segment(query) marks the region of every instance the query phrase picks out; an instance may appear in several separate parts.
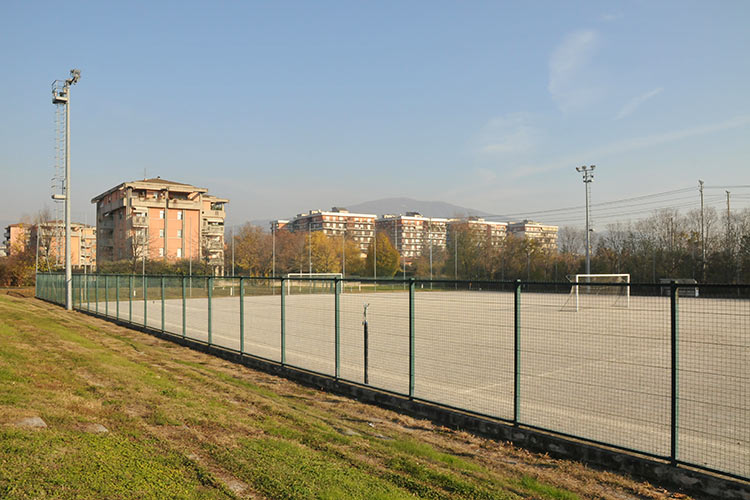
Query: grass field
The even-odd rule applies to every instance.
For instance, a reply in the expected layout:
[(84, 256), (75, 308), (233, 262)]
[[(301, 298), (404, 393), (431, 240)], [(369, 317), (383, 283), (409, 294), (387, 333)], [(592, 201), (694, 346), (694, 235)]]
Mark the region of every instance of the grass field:
[[(314, 390), (205, 355), (133, 331), (31, 299), (1, 295), (0, 304), (0, 498), (477, 498), (496, 499), (675, 498), (667, 491), (617, 475), (591, 470), (576, 463), (553, 460), (499, 443)], [(29, 428), (18, 424), (29, 417), (40, 417), (47, 427)]]

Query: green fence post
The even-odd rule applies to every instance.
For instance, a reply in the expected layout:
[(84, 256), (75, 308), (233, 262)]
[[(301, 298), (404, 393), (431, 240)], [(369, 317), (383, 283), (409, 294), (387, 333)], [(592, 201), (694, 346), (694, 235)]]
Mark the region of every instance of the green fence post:
[(87, 309), (90, 313), (90, 302), (91, 296), (90, 298), (90, 293), (91, 275), (88, 275), (86, 281), (86, 291)]
[(120, 294), (119, 295), (120, 283), (119, 274), (115, 276), (116, 298), (115, 296), (116, 302), (116, 318), (119, 322), (120, 312), (120, 306), (119, 302)]
[(99, 280), (100, 276), (101, 275), (97, 274), (95, 284), (96, 282), (95, 289), (95, 311), (98, 316), (99, 312)]
[(341, 282), (340, 278), (335, 278), (334, 281), (335, 305), (335, 357), (335, 377), (337, 380), (340, 376), (340, 302)]
[(678, 452), (678, 439), (679, 417), (678, 399), (679, 395), (678, 374), (678, 335), (679, 331), (678, 324), (678, 287), (675, 281), (672, 281), (670, 287), (671, 332), (671, 418), (670, 427), (671, 433), (670, 459), (673, 464), (677, 464)]
[(129, 283), (128, 296), (129, 300), (128, 309), (128, 322), (132, 324), (132, 299), (134, 291), (134, 279), (133, 275), (129, 275)]
[(165, 292), (165, 280), (164, 276), (161, 276), (160, 287), (161, 285), (161, 330), (163, 334), (165, 330)]
[(239, 288), (240, 310), (240, 354), (244, 353), (244, 282), (242, 276), (239, 279)]
[(148, 280), (147, 276), (143, 275), (142, 279), (143, 283), (142, 282), (143, 290), (143, 316), (144, 314), (143, 323), (144, 327), (148, 326), (147, 325), (147, 296)]
[(182, 335), (184, 339), (186, 336), (186, 279), (184, 275), (182, 278)]
[(514, 285), (514, 386), (513, 393), (514, 397), (513, 408), (513, 424), (518, 426), (520, 418), (520, 390), (521, 386), (520, 379), (521, 349), (520, 351), (521, 331), (521, 317), (520, 312), (521, 290), (521, 281), (517, 279)]
[(415, 282), (414, 278), (410, 278), (409, 281), (409, 344), (409, 398), (414, 398), (415, 378), (415, 309), (414, 304), (415, 286)]
[(105, 283), (105, 316), (109, 316), (108, 313), (108, 275), (104, 275)]
[(281, 292), (280, 296), (281, 302), (281, 342), (280, 346), (281, 352), (281, 364), (284, 365), (286, 361), (285, 342), (285, 282), (284, 278), (281, 278)]
[(213, 280), (212, 276), (207, 278), (208, 296), (208, 344), (211, 345), (212, 343), (212, 296)]

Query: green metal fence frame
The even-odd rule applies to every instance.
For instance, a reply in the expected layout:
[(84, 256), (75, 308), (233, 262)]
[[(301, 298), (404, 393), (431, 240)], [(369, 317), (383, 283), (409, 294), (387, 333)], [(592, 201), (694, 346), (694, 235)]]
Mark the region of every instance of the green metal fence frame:
[[(518, 281), (512, 282), (485, 282), (510, 288), (513, 292), (513, 376), (512, 419), (506, 419), (491, 415), (482, 416), (555, 433), (565, 436), (669, 461), (673, 464), (683, 464), (745, 480), (747, 478), (711, 468), (704, 464), (695, 464), (681, 461), (679, 453), (679, 289), (692, 286), (673, 282), (669, 284), (670, 332), (670, 418), (669, 455), (664, 456), (603, 442), (532, 426), (524, 423), (520, 412), (522, 399), (521, 369), (522, 335), (521, 315), (522, 289), (524, 285), (552, 285), (552, 283), (534, 283)], [(125, 321), (120, 316), (120, 295), (121, 275), (89, 274), (85, 275), (74, 275), (73, 285), (78, 288), (76, 309), (85, 309), (89, 312), (100, 316), (100, 279), (104, 279), (104, 316), (109, 317), (110, 277), (115, 276), (116, 320)], [(430, 288), (437, 283), (461, 284), (466, 282), (451, 280), (380, 279), (356, 278), (357, 282), (371, 282), (375, 286), (387, 282), (408, 286), (408, 341), (409, 347), (408, 392), (400, 395), (416, 400), (439, 404), (435, 402), (416, 398), (414, 393), (418, 383), (415, 371), (416, 346), (415, 331), (415, 291), (417, 282), (430, 283)], [(286, 352), (286, 289), (289, 281), (308, 281), (310, 278), (271, 278), (237, 277), (224, 279), (239, 282), (239, 355), (253, 355), (245, 350), (246, 319), (245, 310), (246, 283), (252, 280), (267, 280), (274, 289), (277, 281), (280, 285), (280, 364), (288, 367)], [(334, 374), (319, 374), (354, 383), (361, 383), (356, 381), (343, 379), (341, 375), (341, 308), (340, 297), (343, 292), (344, 283), (353, 279), (333, 278), (312, 278), (313, 281), (330, 281), (334, 292)], [(182, 314), (181, 336), (187, 339), (186, 308), (188, 279), (205, 279), (208, 319), (207, 323), (208, 345), (213, 345), (213, 296), (216, 277), (210, 276), (182, 276), (180, 281)], [(60, 282), (61, 275), (54, 273), (38, 273), (34, 291), (38, 298), (59, 304), (65, 303)], [(142, 276), (144, 318), (142, 327), (149, 329), (147, 312), (149, 278), (160, 278), (161, 325), (157, 332), (166, 333), (165, 316), (165, 282), (167, 276)], [(128, 317), (126, 323), (133, 324), (134, 275), (128, 275)], [(649, 286), (665, 288), (666, 284), (630, 284), (630, 286)], [(95, 307), (91, 310), (92, 282)], [(750, 285), (736, 285), (741, 288), (750, 290)], [(83, 302), (84, 294), (86, 299), (85, 308)], [(381, 390), (386, 389), (370, 386)]]

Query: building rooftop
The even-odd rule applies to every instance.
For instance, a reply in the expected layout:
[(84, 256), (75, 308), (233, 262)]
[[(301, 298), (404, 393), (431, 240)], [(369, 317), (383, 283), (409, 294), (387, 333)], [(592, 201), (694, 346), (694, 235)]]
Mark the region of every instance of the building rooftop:
[(115, 191), (129, 187), (137, 189), (152, 189), (159, 190), (166, 189), (171, 191), (190, 192), (195, 192), (206, 193), (209, 189), (194, 186), (189, 184), (181, 183), (156, 177), (156, 178), (137, 180), (122, 183), (108, 190), (93, 198), (90, 203), (95, 203), (104, 197)]

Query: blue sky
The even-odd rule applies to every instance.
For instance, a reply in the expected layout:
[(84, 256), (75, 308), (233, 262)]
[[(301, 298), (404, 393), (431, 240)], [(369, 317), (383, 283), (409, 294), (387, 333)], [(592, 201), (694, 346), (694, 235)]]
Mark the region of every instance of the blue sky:
[(289, 216), (301, 211), (394, 196), (445, 201), (498, 214), (530, 212), (582, 204), (583, 187), (575, 166), (597, 164), (591, 200), (600, 202), (697, 185), (699, 177), (712, 186), (749, 184), (750, 134), (750, 3), (743, 1), (701, 2), (284, 2), (4, 2), (0, 18), (2, 114), (0, 118), (0, 222), (9, 223), (48, 204), (54, 152), (54, 112), (49, 84), (75, 67), (82, 69), (81, 82), (72, 89), (73, 219), (94, 222), (90, 198), (122, 181), (155, 176), (196, 184), (231, 200), (228, 223)]

